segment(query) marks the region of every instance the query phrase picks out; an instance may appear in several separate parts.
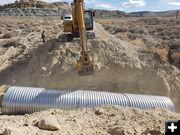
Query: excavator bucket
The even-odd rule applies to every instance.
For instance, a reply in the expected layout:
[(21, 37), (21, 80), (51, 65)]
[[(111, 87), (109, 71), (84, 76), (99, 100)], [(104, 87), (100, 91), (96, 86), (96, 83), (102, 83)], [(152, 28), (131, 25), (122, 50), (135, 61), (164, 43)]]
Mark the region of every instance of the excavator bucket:
[(81, 52), (81, 56), (79, 60), (77, 62), (77, 66), (79, 71), (79, 75), (81, 76), (92, 75), (94, 74), (94, 62), (92, 58), (90, 58), (90, 56), (89, 52)]
[(94, 74), (94, 65), (92, 64), (88, 64), (90, 65), (85, 65), (80, 68), (82, 69), (79, 69), (79, 76), (83, 76), (92, 75)]

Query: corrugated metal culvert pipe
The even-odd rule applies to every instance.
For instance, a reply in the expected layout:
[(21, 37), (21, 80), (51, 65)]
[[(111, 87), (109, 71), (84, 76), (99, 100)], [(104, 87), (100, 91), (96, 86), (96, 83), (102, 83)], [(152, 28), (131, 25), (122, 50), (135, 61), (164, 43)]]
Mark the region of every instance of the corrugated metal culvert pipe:
[(73, 109), (89, 107), (93, 107), (107, 104), (125, 106), (139, 108), (143, 109), (158, 108), (156, 107), (167, 109), (172, 111), (176, 111), (172, 102), (168, 97), (158, 96), (139, 95), (129, 94), (112, 93), (108, 92), (86, 91), (79, 90), (73, 91), (57, 90), (53, 90), (41, 88), (19, 87), (17, 87), (13, 86), (15, 87), (10, 87), (5, 94), (3, 99), (2, 102), (2, 113), (5, 114), (21, 114), (30, 113), (43, 110), (50, 109), (57, 109), (55, 108), (64, 109)]

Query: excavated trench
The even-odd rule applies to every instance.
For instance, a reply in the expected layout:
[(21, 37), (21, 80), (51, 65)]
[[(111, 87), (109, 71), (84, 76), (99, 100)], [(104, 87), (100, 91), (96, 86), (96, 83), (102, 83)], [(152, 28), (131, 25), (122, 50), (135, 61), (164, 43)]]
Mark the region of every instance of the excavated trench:
[(140, 94), (157, 95), (166, 96), (170, 96), (174, 102), (176, 106), (176, 110), (180, 112), (178, 104), (180, 95), (178, 91), (176, 94), (172, 93), (170, 85), (166, 79), (162, 77), (159, 73), (155, 68), (151, 66), (147, 66), (149, 60), (149, 56), (142, 60), (139, 57), (138, 48), (118, 39), (112, 41), (107, 33), (103, 32), (102, 33), (102, 29), (96, 29), (96, 33), (101, 33), (101, 35), (94, 40), (90, 40), (90, 49), (92, 50), (95, 63), (96, 71), (93, 76), (88, 76), (80, 77), (76, 68), (76, 61), (78, 58), (80, 49), (78, 40), (76, 40), (71, 43), (60, 43), (55, 40), (51, 40), (42, 46), (32, 52), (29, 56), (31, 56), (21, 61), (13, 64), (8, 68), (0, 72), (0, 85), (6, 85), (25, 86), (34, 87), (63, 89), (76, 90), (74, 89), (91, 90), (106, 91), (124, 93)]

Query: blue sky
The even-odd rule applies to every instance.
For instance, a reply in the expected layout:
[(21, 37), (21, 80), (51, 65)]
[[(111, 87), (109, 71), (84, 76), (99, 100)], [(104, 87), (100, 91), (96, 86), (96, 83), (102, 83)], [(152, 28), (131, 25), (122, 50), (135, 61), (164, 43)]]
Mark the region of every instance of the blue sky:
[[(126, 12), (143, 11), (160, 11), (171, 10), (175, 10), (180, 9), (180, 0), (85, 0), (86, 6), (86, 8), (106, 9), (111, 10), (121, 10)], [(0, 4), (10, 3), (16, 1), (14, 0), (0, 0)], [(41, 0), (44, 1), (49, 2), (62, 1), (71, 2), (74, 0)]]

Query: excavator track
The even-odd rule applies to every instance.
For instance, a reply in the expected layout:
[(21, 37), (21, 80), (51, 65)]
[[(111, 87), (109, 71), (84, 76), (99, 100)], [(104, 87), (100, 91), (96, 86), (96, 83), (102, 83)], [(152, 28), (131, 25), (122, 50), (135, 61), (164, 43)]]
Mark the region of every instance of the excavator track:
[(63, 34), (59, 35), (59, 36), (57, 40), (59, 42), (68, 42), (72, 41), (74, 37), (73, 36), (71, 33), (66, 33), (68, 34)]

